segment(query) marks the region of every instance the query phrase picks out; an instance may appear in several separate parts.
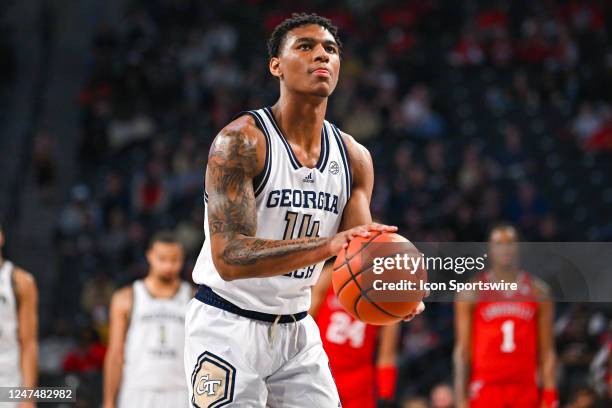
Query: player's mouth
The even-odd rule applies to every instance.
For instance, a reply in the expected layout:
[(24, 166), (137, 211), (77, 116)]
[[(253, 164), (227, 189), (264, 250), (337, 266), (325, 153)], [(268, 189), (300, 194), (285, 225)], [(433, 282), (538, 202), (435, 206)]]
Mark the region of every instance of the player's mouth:
[(316, 68), (318, 69), (314, 69), (312, 72), (315, 76), (331, 78), (331, 74), (330, 71), (326, 68)]

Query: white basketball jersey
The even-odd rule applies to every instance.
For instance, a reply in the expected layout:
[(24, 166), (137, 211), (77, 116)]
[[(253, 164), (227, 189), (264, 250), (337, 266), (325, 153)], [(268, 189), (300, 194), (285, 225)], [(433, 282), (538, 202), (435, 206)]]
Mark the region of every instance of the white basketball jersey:
[(18, 337), (17, 303), (13, 283), (13, 273), (14, 267), (12, 263), (8, 261), (4, 261), (0, 267), (0, 384), (6, 386), (10, 385), (17, 386), (21, 385), (20, 352)]
[[(267, 146), (264, 170), (254, 180), (257, 215), (256, 237), (275, 240), (285, 240), (309, 237), (328, 237), (336, 234), (341, 221), (343, 210), (350, 196), (352, 181), (348, 153), (338, 129), (325, 120), (321, 137), (321, 153), (317, 165), (311, 169), (301, 165), (274, 119), (270, 107), (248, 112), (255, 120), (257, 125), (264, 134)], [(217, 294), (242, 308), (270, 314), (292, 314), (309, 310), (311, 288), (319, 278), (324, 262), (293, 271), (281, 276), (224, 281), (216, 270), (212, 260), (210, 240), (206, 239), (197, 261), (193, 274), (194, 283), (207, 285)], [(205, 236), (210, 237), (208, 222), (207, 194), (205, 191)]]
[(160, 390), (182, 389), (186, 387), (184, 376), (183, 356), (184, 346), (184, 323), (187, 304), (192, 299), (192, 287), (184, 281), (173, 298), (154, 298), (145, 287), (144, 281), (138, 280), (133, 283), (133, 301), (124, 353), (124, 366), (121, 386), (127, 388), (142, 388)]

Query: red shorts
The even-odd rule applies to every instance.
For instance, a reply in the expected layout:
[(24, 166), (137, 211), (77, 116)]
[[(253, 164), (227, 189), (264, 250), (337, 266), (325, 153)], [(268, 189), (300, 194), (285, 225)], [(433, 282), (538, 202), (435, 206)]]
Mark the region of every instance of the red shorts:
[(470, 382), (469, 393), (469, 404), (470, 408), (539, 408), (539, 392), (536, 383), (487, 383), (479, 380)]

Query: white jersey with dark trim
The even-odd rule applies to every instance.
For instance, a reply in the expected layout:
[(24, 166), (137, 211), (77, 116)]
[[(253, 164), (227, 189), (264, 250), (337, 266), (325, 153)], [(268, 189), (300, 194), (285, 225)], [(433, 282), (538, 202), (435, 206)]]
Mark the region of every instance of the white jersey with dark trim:
[[(264, 170), (254, 180), (254, 186), (257, 214), (257, 228), (255, 236), (262, 239), (284, 240), (308, 237), (330, 237), (337, 233), (345, 206), (351, 194), (352, 177), (347, 149), (338, 129), (325, 120), (321, 135), (321, 154), (315, 168), (308, 168), (301, 165), (274, 119), (270, 107), (246, 112), (254, 118), (258, 127), (264, 134), (267, 146)], [(193, 274), (194, 283), (207, 285), (216, 293), (241, 308), (271, 314), (293, 314), (309, 310), (311, 288), (319, 278), (324, 262), (298, 269), (281, 276), (224, 281), (216, 270), (212, 260), (210, 240), (206, 239), (199, 255)], [(205, 235), (209, 238), (207, 195), (205, 191)]]
[(192, 297), (192, 286), (186, 282), (182, 282), (175, 296), (171, 298), (156, 298), (147, 289), (143, 280), (138, 280), (133, 283), (133, 299), (132, 306), (124, 351), (124, 363), (121, 387), (130, 388), (142, 388), (152, 390), (171, 390), (184, 389), (186, 385), (184, 377), (184, 324), (187, 305)]
[(0, 383), (4, 386), (21, 386), (20, 351), (18, 335), (17, 300), (15, 294), (14, 284), (13, 280), (14, 266), (11, 262), (5, 260), (0, 267)]

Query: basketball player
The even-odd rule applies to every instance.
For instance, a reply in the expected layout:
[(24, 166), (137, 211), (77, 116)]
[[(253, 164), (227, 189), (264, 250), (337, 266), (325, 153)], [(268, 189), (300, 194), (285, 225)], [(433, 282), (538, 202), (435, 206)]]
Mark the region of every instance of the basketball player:
[[(31, 388), (37, 386), (38, 366), (38, 348), (37, 337), (38, 315), (37, 307), (38, 295), (35, 281), (32, 275), (3, 258), (2, 254), (5, 238), (2, 225), (0, 223), (0, 387), (26, 387)], [(35, 407), (33, 402), (19, 404), (20, 408)], [(13, 403), (0, 403), (0, 407), (8, 406), (15, 407)]]
[(275, 28), (269, 41), (269, 70), (279, 81), (280, 97), (274, 106), (243, 113), (219, 132), (210, 149), (205, 181), (205, 241), (193, 273), (194, 281), (200, 285), (195, 299), (190, 302), (186, 319), (185, 367), (192, 407), (221, 407), (229, 404), (233, 407), (338, 407), (340, 403), (316, 324), (308, 314), (311, 288), (317, 280), (325, 260), (337, 254), (355, 236), (370, 237), (370, 230), (394, 232), (397, 228), (373, 223), (369, 208), (373, 182), (373, 165), (368, 151), (325, 119), (327, 100), (338, 82), (341, 46), (336, 29), (329, 20), (315, 15), (295, 14)]
[(396, 360), (400, 325), (396, 324), (385, 326), (369, 325), (352, 317), (340, 304), (330, 284), (332, 269), (330, 264), (326, 264), (317, 283), (312, 289), (312, 305), (309, 312), (315, 319), (320, 330), (324, 349), (329, 357), (331, 369), (337, 386), (343, 408), (375, 408), (377, 398), (390, 401), (394, 398), (397, 375)]
[(186, 306), (193, 293), (191, 286), (186, 282), (182, 282), (179, 275), (183, 264), (184, 255), (182, 246), (170, 232), (160, 232), (153, 237), (146, 255), (149, 266), (149, 272), (145, 278), (117, 291), (111, 301), (109, 344), (104, 366), (104, 408), (117, 407), (122, 408), (133, 407), (166, 408), (183, 407), (188, 405), (187, 396), (183, 374), (184, 324)]
[[(455, 390), (459, 407), (481, 408), (519, 408), (539, 407), (552, 408), (558, 405), (555, 377), (556, 359), (552, 327), (554, 314), (554, 308), (548, 288), (544, 283), (520, 269), (518, 263), (518, 233), (513, 226), (503, 225), (492, 229), (489, 239), (489, 251), (490, 269), (481, 275), (480, 280), (491, 282), (501, 281), (518, 283), (518, 290), (505, 292), (470, 293), (459, 297), (455, 305), (456, 342), (454, 355), (455, 369)], [(541, 392), (536, 381), (539, 373)]]

